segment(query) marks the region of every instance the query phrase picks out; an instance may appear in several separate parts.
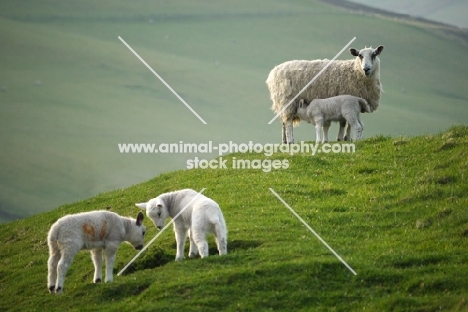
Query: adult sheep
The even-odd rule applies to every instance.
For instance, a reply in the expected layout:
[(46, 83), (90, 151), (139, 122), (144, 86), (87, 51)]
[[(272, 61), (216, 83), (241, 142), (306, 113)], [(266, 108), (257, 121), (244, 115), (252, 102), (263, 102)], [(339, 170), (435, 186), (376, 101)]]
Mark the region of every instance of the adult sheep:
[[(266, 81), (272, 102), (272, 110), (278, 115), (282, 122), (282, 143), (294, 143), (293, 134), (293, 125), (299, 124), (300, 120), (296, 113), (299, 102), (303, 98), (307, 103), (315, 99), (322, 99), (347, 94), (366, 99), (373, 113), (379, 106), (382, 87), (380, 80), (380, 61), (378, 57), (385, 47), (380, 46), (375, 49), (369, 48), (358, 50), (351, 48), (350, 53), (355, 57), (354, 59), (333, 61), (326, 70), (321, 73), (312, 84), (301, 93), (300, 92), (330, 61), (326, 59), (320, 60), (298, 60), (288, 61), (277, 66), (272, 69)], [(340, 125), (340, 134), (344, 131)], [(343, 139), (347, 139), (347, 135)]]
[(62, 293), (65, 278), (67, 271), (73, 260), (76, 253), (83, 249), (91, 250), (92, 259), (95, 267), (94, 280), (95, 283), (101, 282), (102, 276), (102, 249), (105, 253), (106, 263), (106, 282), (111, 282), (113, 279), (113, 267), (117, 250), (120, 244), (124, 241), (128, 242), (137, 249), (143, 249), (144, 237), (146, 229), (142, 222), (144, 217), (142, 212), (138, 214), (137, 219), (122, 217), (115, 213), (107, 211), (94, 211), (63, 216), (52, 225), (47, 238), (49, 247), (50, 255), (48, 262), (48, 288), (51, 293)]

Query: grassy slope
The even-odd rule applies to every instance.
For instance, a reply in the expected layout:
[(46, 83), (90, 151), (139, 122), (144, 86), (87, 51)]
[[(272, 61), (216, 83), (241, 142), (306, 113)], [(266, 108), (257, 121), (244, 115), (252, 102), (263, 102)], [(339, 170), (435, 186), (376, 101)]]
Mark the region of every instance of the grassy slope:
[[(114, 1), (105, 3), (92, 1), (68, 2), (18, 0), (0, 4), (1, 69), (0, 86), (6, 86), (6, 92), (0, 92), (0, 124), (2, 152), (0, 156), (0, 220), (50, 210), (62, 203), (88, 197), (102, 191), (127, 186), (152, 177), (158, 173), (183, 168), (188, 155), (119, 155), (116, 144), (120, 142), (148, 142), (155, 143), (215, 141), (260, 142), (279, 142), (280, 130), (278, 123), (267, 125), (272, 116), (265, 78), (274, 65), (292, 59), (331, 58), (347, 42), (356, 35), (355, 47), (384, 44), (386, 48), (382, 56), (382, 79), (385, 89), (380, 110), (375, 114), (364, 116), (367, 137), (375, 135), (406, 135), (434, 133), (467, 119), (467, 57), (464, 47), (419, 28), (369, 16), (355, 15), (321, 3), (298, 1), (284, 3), (280, 1), (234, 1), (216, 4), (196, 2), (138, 2)], [(209, 124), (204, 126), (117, 40), (120, 34)], [(295, 130), (297, 140), (311, 140), (312, 128), (303, 126)]]
[[(160, 175), (149, 181), (129, 188), (101, 194), (95, 197), (25, 219), (2, 225), (0, 229), (0, 284), (2, 291), (0, 310), (108, 310), (131, 311), (163, 310), (197, 311), (252, 310), (397, 311), (465, 310), (467, 306), (468, 272), (468, 210), (467, 158), (468, 127), (458, 125), (441, 134), (415, 137), (394, 137), (377, 136), (358, 143), (354, 154), (287, 155), (279, 153), (269, 159), (289, 159), (290, 169), (265, 173), (260, 170), (185, 170)], [(205, 194), (215, 199), (223, 209), (229, 231), (229, 254), (223, 257), (215, 256), (214, 243), (210, 240), (210, 257), (206, 259), (189, 259), (178, 263), (174, 262), (175, 246), (173, 232), (168, 230), (121, 276), (111, 284), (92, 284), (92, 264), (86, 251), (78, 254), (67, 276), (64, 296), (49, 295), (46, 288), (47, 230), (56, 219), (68, 213), (107, 208), (124, 215), (136, 215), (138, 209), (132, 204), (155, 196), (160, 193), (186, 187), (200, 189), (206, 186)], [(269, 192), (271, 186), (358, 273), (355, 277)], [(115, 272), (119, 270), (137, 253), (125, 243), (118, 251)], [(268, 159), (259, 154), (235, 154), (225, 157), (229, 168), (233, 159)], [(158, 232), (153, 225), (148, 222), (148, 240)]]

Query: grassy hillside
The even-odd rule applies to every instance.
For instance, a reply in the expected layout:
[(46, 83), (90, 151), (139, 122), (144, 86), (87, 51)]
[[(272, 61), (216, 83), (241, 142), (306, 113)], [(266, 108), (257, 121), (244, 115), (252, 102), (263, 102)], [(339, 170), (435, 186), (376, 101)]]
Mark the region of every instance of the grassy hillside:
[[(365, 117), (367, 137), (378, 135), (409, 135), (435, 133), (467, 118), (468, 83), (466, 47), (417, 27), (372, 16), (354, 15), (344, 10), (316, 1), (233, 1), (214, 4), (201, 1), (105, 1), (43, 1), (20, 0), (0, 2), (0, 56), (2, 74), (0, 78), (0, 146), (0, 222), (50, 210), (61, 204), (92, 196), (103, 191), (124, 187), (149, 179), (159, 173), (184, 168), (187, 155), (120, 155), (116, 143), (143, 143), (202, 142), (210, 140), (217, 142), (280, 142), (280, 124), (266, 125), (273, 116), (265, 81), (268, 73), (276, 64), (293, 59), (331, 58), (355, 35), (354, 47), (386, 45), (382, 58), (382, 80), (385, 91), (379, 111)], [(124, 38), (209, 124), (201, 124), (116, 37)], [(312, 140), (311, 127), (300, 127), (295, 130), (297, 140)], [(351, 57), (343, 53), (341, 59)]]
[[(84, 310), (146, 311), (150, 310), (211, 311), (267, 310), (360, 311), (433, 311), (437, 310), (464, 311), (468, 308), (468, 254), (468, 205), (467, 162), (468, 127), (456, 126), (440, 134), (414, 137), (397, 137), (375, 136), (358, 143), (354, 154), (275, 154), (269, 158), (258, 154), (236, 154), (225, 156), (228, 169), (205, 170), (199, 169), (177, 171), (160, 175), (149, 181), (124, 189), (109, 192), (32, 217), (0, 225), (0, 284), (2, 289), (0, 311), (57, 310), (77, 311)], [(53, 222), (65, 214), (106, 208), (124, 215), (136, 215), (138, 210), (133, 203), (154, 197), (161, 193), (187, 187), (199, 190), (206, 187), (205, 194), (218, 202), (222, 208), (229, 230), (228, 255), (218, 258), (212, 238), (210, 242), (210, 257), (206, 259), (189, 259), (176, 263), (174, 234), (169, 230), (163, 233), (126, 272), (111, 284), (91, 284), (93, 268), (88, 252), (78, 254), (67, 275), (64, 294), (60, 296), (49, 295), (46, 286), (47, 263), (48, 254), (46, 240), (47, 231)], [(290, 167), (266, 173), (261, 170), (231, 169), (233, 159), (288, 160)], [(358, 274), (353, 275), (309, 232), (269, 190), (273, 188)], [(124, 243), (119, 249), (114, 272), (119, 272), (137, 252)], [(146, 219), (149, 241), (157, 232), (156, 228)]]

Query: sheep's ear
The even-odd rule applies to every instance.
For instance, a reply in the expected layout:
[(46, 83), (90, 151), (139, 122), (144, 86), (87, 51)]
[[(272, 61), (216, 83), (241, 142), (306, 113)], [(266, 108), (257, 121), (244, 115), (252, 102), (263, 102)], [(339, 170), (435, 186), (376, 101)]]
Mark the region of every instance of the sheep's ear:
[(350, 53), (354, 56), (358, 56), (359, 55), (359, 51), (353, 48), (351, 48), (349, 49)]
[(380, 55), (384, 48), (384, 46), (380, 45), (382, 46), (377, 47), (374, 51), (374, 54), (377, 55), (375, 56)]
[(147, 208), (147, 203), (136, 203), (135, 205), (141, 209), (144, 210), (148, 209)]
[(141, 226), (144, 218), (144, 216), (142, 212), (139, 212), (137, 216), (136, 223), (137, 226)]

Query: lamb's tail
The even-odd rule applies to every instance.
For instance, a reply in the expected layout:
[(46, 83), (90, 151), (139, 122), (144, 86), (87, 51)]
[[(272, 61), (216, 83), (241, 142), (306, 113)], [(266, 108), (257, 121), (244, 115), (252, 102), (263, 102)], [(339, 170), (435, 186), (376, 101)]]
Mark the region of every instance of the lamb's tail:
[(362, 98), (358, 98), (359, 103), (361, 108), (361, 113), (371, 113), (372, 111), (366, 100)]

